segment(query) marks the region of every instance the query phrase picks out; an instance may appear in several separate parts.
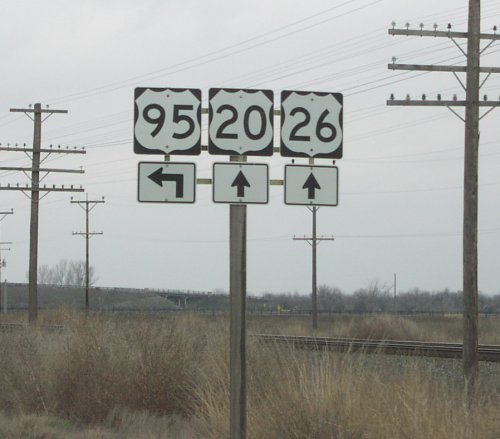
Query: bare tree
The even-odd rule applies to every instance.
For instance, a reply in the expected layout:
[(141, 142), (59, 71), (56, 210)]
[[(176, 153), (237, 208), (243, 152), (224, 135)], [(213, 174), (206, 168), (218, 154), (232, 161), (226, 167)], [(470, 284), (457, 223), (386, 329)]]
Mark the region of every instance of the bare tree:
[[(70, 286), (85, 286), (85, 261), (69, 261), (65, 259), (61, 259), (55, 266), (51, 267), (47, 265), (43, 265), (39, 267), (38, 272), (39, 283), (44, 284), (48, 284), (61, 286), (65, 285)], [(95, 275), (94, 267), (89, 267), (89, 285), (93, 285), (97, 279)]]

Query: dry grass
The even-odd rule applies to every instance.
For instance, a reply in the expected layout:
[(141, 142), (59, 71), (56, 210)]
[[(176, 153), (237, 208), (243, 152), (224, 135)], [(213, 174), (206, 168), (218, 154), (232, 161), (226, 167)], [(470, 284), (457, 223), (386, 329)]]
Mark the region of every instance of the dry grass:
[[(58, 438), (228, 439), (228, 410), (229, 388), (228, 332), (226, 319), (197, 316), (95, 316), (87, 319), (67, 309), (41, 316), (42, 322), (64, 324), (66, 329), (62, 334), (32, 331), (0, 335), (0, 438), (60, 439)], [(250, 340), (248, 356), (248, 439), (497, 439), (500, 435), (500, 367), (489, 367), (481, 398), (471, 412), (465, 409), (456, 362), (451, 361), (300, 351), (295, 351), (282, 346), (262, 345)], [(320, 323), (323, 331), (346, 336), (393, 338), (399, 334), (408, 334), (408, 338), (442, 334), (451, 323), (369, 318), (366, 322), (351, 320)], [(268, 332), (307, 331), (308, 320), (277, 319), (273, 320), (252, 319), (251, 331)]]

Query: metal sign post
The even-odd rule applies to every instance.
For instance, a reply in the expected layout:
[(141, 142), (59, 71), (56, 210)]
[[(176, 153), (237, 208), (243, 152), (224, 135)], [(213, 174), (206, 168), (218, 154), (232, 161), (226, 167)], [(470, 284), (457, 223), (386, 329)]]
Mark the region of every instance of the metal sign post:
[(246, 435), (246, 223), (247, 205), (230, 205), (230, 439), (245, 439)]

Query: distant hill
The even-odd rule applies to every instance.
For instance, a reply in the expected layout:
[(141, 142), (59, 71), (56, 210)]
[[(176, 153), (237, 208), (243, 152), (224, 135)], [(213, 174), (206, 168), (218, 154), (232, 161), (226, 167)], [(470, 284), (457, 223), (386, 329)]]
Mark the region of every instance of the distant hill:
[[(109, 288), (95, 287), (89, 289), (89, 305), (91, 310), (174, 310), (180, 308), (175, 304), (166, 298), (159, 295), (154, 291), (134, 289), (118, 288)], [(85, 289), (81, 287), (66, 286), (38, 285), (38, 304), (41, 309), (52, 309), (61, 307), (63, 305), (71, 306), (77, 309), (83, 309), (85, 306)], [(26, 309), (28, 306), (28, 285), (19, 283), (7, 283), (7, 288), (8, 308), (13, 309)]]

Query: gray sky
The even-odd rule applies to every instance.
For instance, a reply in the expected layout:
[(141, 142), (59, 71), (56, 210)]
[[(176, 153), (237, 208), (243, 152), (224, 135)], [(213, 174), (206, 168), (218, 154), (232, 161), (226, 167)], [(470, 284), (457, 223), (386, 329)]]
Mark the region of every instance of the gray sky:
[[(86, 146), (86, 156), (48, 158), (53, 167), (85, 168), (85, 175), (49, 175), (47, 183), (82, 184), (91, 198), (106, 196), (106, 204), (95, 207), (91, 215), (91, 230), (105, 232), (91, 241), (91, 264), (95, 266), (99, 285), (203, 290), (228, 289), (228, 206), (212, 203), (210, 186), (198, 186), (195, 205), (137, 203), (137, 162), (162, 159), (162, 156), (142, 156), (132, 153), (134, 87), (200, 87), (206, 102), (209, 87), (272, 88), (277, 106), (281, 89), (344, 92), (344, 157), (339, 161), (339, 207), (322, 207), (318, 213), (318, 234), (337, 238), (323, 243), (318, 248), (318, 281), (350, 292), (374, 280), (390, 283), (396, 272), (400, 291), (415, 287), (427, 289), (461, 288), (463, 151), (464, 124), (447, 109), (386, 107), (385, 102), (391, 92), (398, 97), (442, 94), (464, 96), (462, 88), (450, 73), (389, 72), (387, 65), (395, 55), (400, 63), (464, 63), (464, 57), (450, 40), (387, 35), (392, 19), (402, 26), (408, 21), (414, 29), (422, 22), (430, 29), (435, 22), (443, 30), (450, 21), (454, 30), (466, 30), (467, 0), (394, 0), (308, 1), (282, 0), (246, 2), (231, 0), (140, 1), (1, 1), (0, 5), (0, 51), (2, 62), (2, 87), (0, 95), (0, 143), (32, 143), (32, 122), (24, 115), (9, 113), (9, 108), (40, 102), (55, 109), (68, 109), (68, 115), (54, 115), (43, 124), (43, 145)], [(283, 187), (271, 187), (269, 205), (248, 207), (248, 288), (251, 293), (292, 291), (310, 293), (311, 247), (291, 237), (311, 233), (311, 213), (304, 207), (283, 205)], [(481, 121), (479, 221), (479, 289), (486, 293), (500, 292), (499, 247), (500, 145), (497, 109)], [(84, 240), (71, 232), (84, 230), (84, 212), (70, 202), (70, 194), (51, 193), (41, 202), (39, 264), (55, 264), (61, 259), (84, 259)], [(1, 191), (0, 210), (14, 208), (15, 214), (2, 221), (0, 240), (13, 242), (4, 274), (9, 281), (25, 282), (28, 265), (29, 235), (29, 200), (20, 192)], [(211, 177), (211, 163), (227, 159), (205, 153), (197, 157), (179, 157), (179, 161), (195, 161), (198, 177)], [(500, 3), (483, 0), (482, 31), (489, 31), (500, 19)], [(270, 164), (270, 178), (282, 178), (285, 159), (277, 156), (250, 160)], [(22, 153), (0, 152), (2, 166), (21, 166), (30, 163)], [(484, 66), (499, 66), (500, 45), (494, 44), (481, 60)], [(499, 99), (499, 75), (488, 80), (481, 93)], [(22, 173), (0, 172), (0, 184), (28, 182)]]

